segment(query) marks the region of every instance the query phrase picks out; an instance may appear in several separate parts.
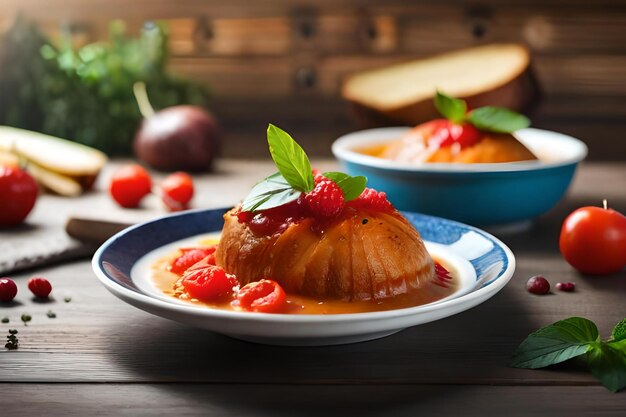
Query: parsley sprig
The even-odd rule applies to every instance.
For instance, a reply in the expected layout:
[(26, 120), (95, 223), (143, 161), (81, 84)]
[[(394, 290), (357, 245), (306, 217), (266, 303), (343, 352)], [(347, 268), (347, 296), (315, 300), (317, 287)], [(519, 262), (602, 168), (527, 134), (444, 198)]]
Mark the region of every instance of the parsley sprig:
[(626, 388), (626, 318), (620, 321), (613, 330), (611, 337), (606, 340), (601, 340), (597, 327), (592, 321), (579, 317), (571, 317), (540, 329), (529, 335), (520, 345), (515, 352), (512, 362), (512, 367), (535, 369), (559, 363), (580, 356), (584, 358), (592, 374), (609, 390), (616, 392)]
[[(278, 171), (256, 184), (242, 203), (242, 210), (249, 212), (259, 211), (281, 206), (297, 199), (304, 193), (311, 192), (315, 186), (315, 182), (311, 165), (308, 157), (300, 145), (286, 132), (273, 124), (269, 124), (267, 131), (267, 137), (270, 153)], [(349, 201), (358, 198), (365, 188), (367, 180), (364, 176), (353, 177), (341, 172), (327, 172), (323, 175), (336, 183), (341, 189), (344, 195), (344, 200)]]
[(524, 116), (520, 114), (505, 108), (490, 106), (481, 107), (467, 112), (467, 105), (465, 101), (460, 99), (454, 98), (445, 94), (437, 90), (434, 103), (437, 110), (447, 119), (455, 123), (460, 123), (467, 122), (481, 130), (499, 133), (511, 133), (517, 130), (530, 126), (530, 120)]

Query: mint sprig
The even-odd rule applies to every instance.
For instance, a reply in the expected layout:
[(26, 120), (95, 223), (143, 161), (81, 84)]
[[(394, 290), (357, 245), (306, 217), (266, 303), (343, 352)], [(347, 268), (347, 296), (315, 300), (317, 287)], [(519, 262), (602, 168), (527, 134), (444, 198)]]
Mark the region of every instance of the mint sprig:
[(256, 184), (242, 203), (241, 208), (244, 211), (251, 212), (269, 209), (283, 205), (295, 200), (301, 195), (301, 192), (294, 189), (280, 173), (275, 173)]
[(524, 116), (520, 114), (504, 108), (488, 106), (475, 109), (468, 114), (467, 120), (477, 128), (483, 130), (499, 133), (511, 133), (517, 130), (530, 126), (530, 120)]
[(467, 109), (466, 101), (451, 97), (437, 90), (434, 103), (437, 110), (447, 119), (453, 122), (458, 123), (463, 121), (465, 117)]
[(344, 201), (348, 201), (353, 200), (359, 197), (366, 187), (367, 178), (363, 176), (357, 176), (353, 177), (341, 172), (326, 172), (321, 175), (335, 182), (341, 189), (344, 195)]
[[(273, 174), (257, 183), (243, 201), (241, 205), (241, 210), (247, 212), (261, 211), (284, 205), (297, 199), (304, 193), (312, 191), (316, 185), (309, 159), (304, 151), (288, 133), (270, 123), (267, 130), (267, 137), (271, 155), (279, 172)], [(323, 175), (336, 183), (343, 192), (345, 202), (358, 198), (365, 188), (367, 180), (365, 176), (357, 176), (353, 177), (347, 174), (339, 172), (327, 172)]]
[(575, 357), (582, 356), (586, 361), (593, 375), (608, 389), (615, 392), (626, 388), (626, 318), (619, 322), (613, 330), (611, 338), (605, 341), (601, 341), (597, 327), (592, 321), (579, 317), (571, 317), (540, 329), (528, 336), (519, 346), (514, 354), (511, 367), (535, 369), (559, 363)]
[(523, 115), (508, 109), (500, 107), (488, 106), (481, 107), (467, 112), (467, 103), (463, 100), (451, 97), (438, 90), (435, 97), (434, 102), (436, 108), (445, 118), (455, 123), (470, 123), (480, 130), (498, 133), (512, 133), (520, 129), (530, 126), (530, 120)]
[(307, 155), (297, 142), (285, 131), (270, 123), (267, 130), (267, 138), (271, 155), (280, 173), (284, 178), (295, 190), (303, 192), (309, 192), (313, 190), (314, 186), (314, 179), (310, 162)]

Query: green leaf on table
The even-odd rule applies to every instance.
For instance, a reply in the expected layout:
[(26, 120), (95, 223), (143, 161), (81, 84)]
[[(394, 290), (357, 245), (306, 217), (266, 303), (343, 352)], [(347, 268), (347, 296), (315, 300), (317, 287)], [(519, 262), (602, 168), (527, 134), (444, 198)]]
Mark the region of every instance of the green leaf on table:
[(323, 175), (336, 183), (341, 189), (344, 195), (344, 200), (347, 201), (353, 200), (359, 197), (366, 187), (367, 178), (363, 176), (357, 176), (353, 177), (347, 174), (339, 172), (325, 172)]
[(612, 332), (612, 340), (617, 342), (618, 341), (626, 340), (626, 318), (625, 318), (618, 323), (617, 323)]
[(530, 120), (522, 114), (503, 108), (497, 107), (488, 106), (481, 107), (471, 111), (467, 116), (467, 120), (477, 128), (481, 130), (489, 131), (499, 133), (511, 133), (517, 130), (530, 126)]
[(286, 132), (270, 123), (267, 130), (267, 138), (269, 145), (270, 153), (280, 173), (287, 183), (296, 190), (302, 192), (308, 192), (314, 189), (314, 179), (310, 162), (306, 154), (299, 144)]
[(600, 380), (603, 386), (613, 392), (616, 392), (626, 388), (626, 352), (616, 349), (609, 343), (598, 343), (593, 345), (591, 349), (587, 352), (586, 357), (588, 364), (593, 375)]
[(599, 335), (597, 327), (592, 321), (578, 317), (571, 317), (540, 329), (528, 336), (520, 345), (515, 352), (511, 366), (521, 368), (540, 368), (562, 362), (585, 353), (590, 349), (592, 344), (599, 342)]
[(280, 173), (275, 173), (256, 184), (243, 201), (241, 207), (243, 211), (251, 212), (268, 209), (286, 204), (297, 199), (302, 193), (294, 189)]
[(434, 103), (436, 108), (442, 116), (443, 115), (446, 119), (455, 122), (461, 122), (465, 118), (465, 114), (467, 110), (467, 106), (465, 101), (460, 99), (454, 98), (443, 93), (437, 90)]

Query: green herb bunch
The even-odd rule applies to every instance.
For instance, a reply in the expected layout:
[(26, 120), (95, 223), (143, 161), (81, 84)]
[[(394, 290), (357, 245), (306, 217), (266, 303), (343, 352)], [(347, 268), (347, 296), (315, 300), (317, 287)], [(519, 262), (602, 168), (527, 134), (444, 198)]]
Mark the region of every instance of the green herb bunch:
[(512, 133), (517, 130), (530, 126), (530, 120), (523, 115), (502, 107), (488, 106), (481, 107), (468, 111), (467, 103), (463, 100), (449, 96), (439, 91), (437, 91), (434, 101), (435, 106), (441, 115), (452, 122), (457, 124), (468, 123), (473, 125), (480, 130), (498, 133)]
[[(304, 193), (312, 192), (315, 187), (315, 182), (312, 168), (308, 157), (305, 152), (300, 146), (289, 134), (273, 124), (269, 124), (267, 131), (267, 137), (270, 153), (278, 171), (256, 184), (242, 203), (242, 210), (248, 212), (259, 211), (281, 206), (297, 199)], [(339, 172), (324, 172), (323, 176), (336, 183), (342, 191), (344, 196), (344, 201), (349, 201), (358, 198), (366, 187), (367, 179), (363, 176), (357, 176), (353, 177), (347, 174)]]
[(626, 318), (620, 321), (614, 328), (611, 336), (606, 340), (601, 340), (597, 326), (590, 320), (579, 317), (571, 317), (540, 329), (528, 336), (520, 345), (516, 351), (512, 363), (512, 367), (536, 369), (559, 363), (577, 357), (582, 357), (587, 364), (592, 374), (608, 389), (615, 392), (626, 388)]
[(0, 42), (0, 124), (8, 125), (38, 131), (82, 143), (102, 150), (109, 154), (124, 154), (130, 152), (132, 140), (142, 118), (133, 94), (133, 84), (138, 81), (145, 82), (152, 102), (157, 109), (180, 104), (207, 106), (209, 97), (207, 89), (195, 83), (173, 76), (166, 71), (167, 53), (167, 31), (163, 25), (146, 22), (138, 39), (125, 36), (125, 28), (122, 22), (116, 21), (111, 24), (108, 42), (92, 43), (77, 49), (72, 46), (69, 36), (63, 36), (58, 45), (53, 44), (32, 24), (19, 17)]

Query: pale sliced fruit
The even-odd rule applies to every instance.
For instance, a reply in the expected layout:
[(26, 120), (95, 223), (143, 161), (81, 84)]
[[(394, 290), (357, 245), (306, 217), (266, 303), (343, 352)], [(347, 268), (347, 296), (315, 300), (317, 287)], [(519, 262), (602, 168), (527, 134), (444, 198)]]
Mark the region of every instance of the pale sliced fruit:
[(80, 195), (82, 192), (81, 184), (69, 177), (62, 175), (39, 166), (36, 164), (31, 163), (26, 166), (26, 169), (40, 185), (57, 194), (67, 197), (72, 197)]
[(0, 126), (0, 151), (12, 152), (50, 171), (69, 177), (95, 177), (106, 163), (107, 159), (105, 154), (92, 148), (63, 139), (26, 130), (4, 126)]

